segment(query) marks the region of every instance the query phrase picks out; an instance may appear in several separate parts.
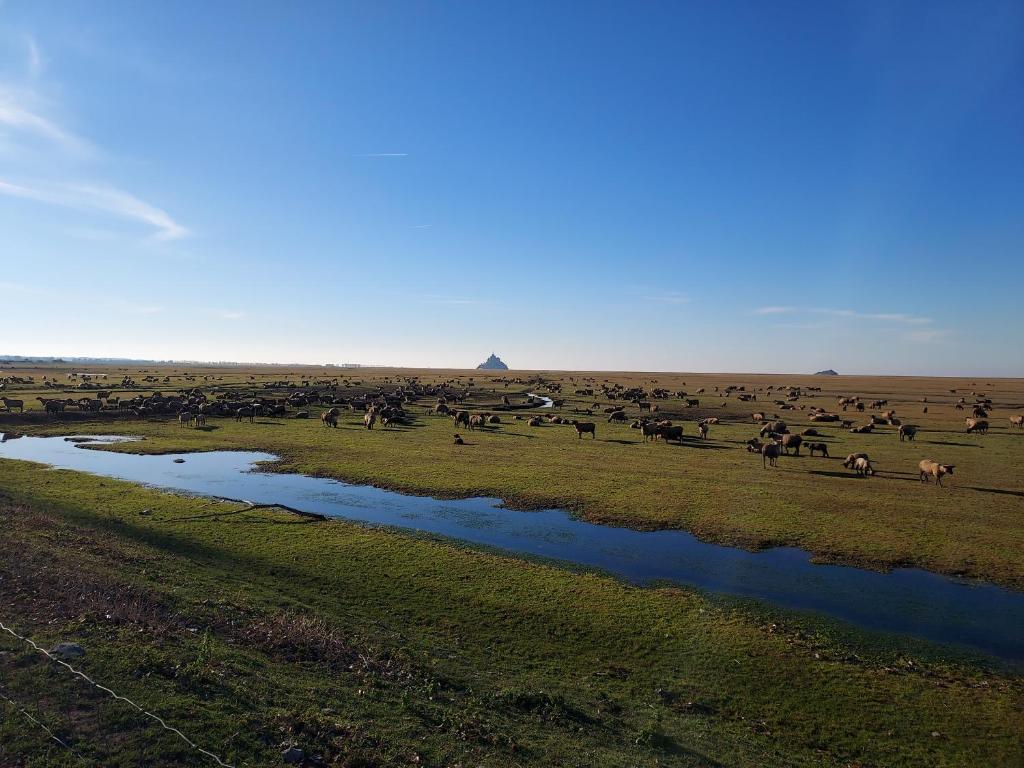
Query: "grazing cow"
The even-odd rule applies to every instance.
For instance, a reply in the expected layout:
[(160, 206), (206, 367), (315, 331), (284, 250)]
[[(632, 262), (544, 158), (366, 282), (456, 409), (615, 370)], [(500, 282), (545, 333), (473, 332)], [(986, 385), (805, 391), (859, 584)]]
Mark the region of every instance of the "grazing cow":
[(972, 433), (977, 432), (981, 434), (986, 434), (989, 428), (989, 424), (987, 420), (981, 419), (970, 418), (966, 420), (966, 433)]
[(638, 408), (642, 411), (645, 410), (649, 412), (651, 411), (651, 402), (638, 401), (637, 404)]
[(56, 415), (63, 412), (65, 410), (66, 404), (64, 400), (46, 400), (44, 404), (45, 411), (47, 414)]
[(592, 434), (592, 439), (596, 439), (596, 424), (592, 422), (580, 422), (576, 420), (572, 420), (570, 423), (575, 429), (579, 438), (582, 438), (583, 434), (588, 433)]
[(332, 408), (323, 412), (321, 415), (322, 425), (337, 428), (338, 423), (339, 409), (337, 408)]
[(938, 486), (942, 486), (942, 475), (953, 475), (954, 465), (947, 465), (941, 464), (932, 460), (923, 460), (919, 462), (919, 477), (922, 482), (931, 482), (929, 478), (934, 477)]
[(686, 399), (685, 402), (686, 406), (691, 408), (695, 407), (699, 407), (700, 403), (699, 399)]
[(250, 423), (254, 422), (256, 411), (255, 407), (251, 406), (244, 406), (237, 409), (236, 414), (236, 422), (240, 422), (244, 418), (248, 418)]
[(542, 421), (539, 416), (533, 416), (528, 420), (527, 425), (531, 427), (537, 427), (541, 426)]
[(808, 443), (807, 446), (812, 457), (818, 452), (824, 457), (828, 458), (829, 456), (828, 447), (826, 443), (820, 442), (815, 443)]
[(470, 431), (474, 431), (476, 429), (485, 427), (485, 416), (475, 414), (470, 417), (469, 422), (469, 427)]
[(470, 416), (468, 411), (460, 410), (459, 411), (455, 411), (450, 414), (453, 419), (455, 425), (457, 426), (461, 424), (468, 428), (470, 425)]
[(609, 423), (613, 421), (617, 421), (619, 422), (626, 421), (627, 418), (625, 412), (620, 410), (610, 412), (607, 420)]
[(0, 397), (0, 401), (2, 401), (6, 410), (12, 412), (16, 408), (23, 413), (24, 411), (24, 401), (19, 399), (15, 399), (4, 397)]
[(782, 447), (777, 443), (773, 442), (769, 442), (761, 445), (761, 450), (763, 467), (771, 466), (773, 467), (777, 466), (777, 459), (782, 453)]
[(1011, 427), (1024, 428), (1024, 415), (1017, 415), (1009, 417), (1009, 422)]
[(899, 439), (901, 442), (905, 440), (908, 441), (913, 441), (915, 440), (918, 429), (915, 425), (904, 424), (899, 427)]
[(973, 417), (980, 419), (984, 419), (988, 417), (989, 413), (987, 409), (983, 407), (979, 406), (974, 406), (972, 413)]

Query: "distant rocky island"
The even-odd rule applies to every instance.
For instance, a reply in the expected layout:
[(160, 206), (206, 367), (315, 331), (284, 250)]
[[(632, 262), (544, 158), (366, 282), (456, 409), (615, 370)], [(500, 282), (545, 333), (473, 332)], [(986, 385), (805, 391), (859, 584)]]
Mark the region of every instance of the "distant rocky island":
[(485, 362), (477, 366), (477, 369), (488, 370), (509, 370), (509, 367), (498, 357), (493, 352)]
[(831, 369), (826, 369), (828, 370), (818, 371), (813, 375), (820, 376), (837, 376), (839, 375), (835, 370)]

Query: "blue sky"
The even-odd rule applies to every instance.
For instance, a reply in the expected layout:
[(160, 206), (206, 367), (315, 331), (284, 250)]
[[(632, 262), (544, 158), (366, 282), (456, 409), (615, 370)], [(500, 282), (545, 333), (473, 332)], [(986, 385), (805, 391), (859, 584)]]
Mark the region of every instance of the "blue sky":
[(1024, 5), (1018, 2), (823, 3), (257, 2), (95, 3), (0, 0), (0, 353), (282, 362), (340, 362), (471, 367), (495, 351), (516, 368), (809, 372), (830, 366), (847, 373), (1024, 375)]

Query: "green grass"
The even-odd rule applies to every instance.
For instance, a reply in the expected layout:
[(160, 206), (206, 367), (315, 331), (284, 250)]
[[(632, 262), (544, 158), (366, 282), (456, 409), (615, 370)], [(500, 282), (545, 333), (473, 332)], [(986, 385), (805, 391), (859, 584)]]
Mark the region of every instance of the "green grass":
[[(783, 543), (808, 548), (821, 559), (879, 568), (910, 564), (938, 572), (974, 576), (1016, 588), (1024, 587), (1024, 528), (1019, 524), (1024, 507), (1024, 432), (1008, 429), (1006, 418), (1024, 405), (1024, 383), (1012, 381), (984, 388), (998, 399), (991, 432), (985, 436), (964, 434), (962, 411), (954, 411), (948, 387), (960, 383), (934, 379), (841, 379), (829, 391), (806, 396), (800, 403), (835, 408), (835, 393), (860, 393), (866, 398), (885, 396), (905, 420), (923, 427), (916, 442), (900, 443), (894, 427), (881, 427), (872, 435), (854, 435), (830, 425), (810, 424), (804, 411), (781, 411), (763, 400), (748, 404), (704, 394), (701, 411), (685, 410), (679, 400), (660, 401), (662, 413), (686, 425), (687, 434), (695, 435), (694, 417), (713, 414), (723, 419), (706, 442), (691, 440), (682, 446), (641, 443), (639, 433), (625, 425), (606, 424), (598, 413), (598, 440), (577, 440), (571, 427), (545, 424), (534, 429), (504, 413), (499, 427), (466, 435), (469, 446), (453, 446), (451, 420), (425, 413), (432, 400), (410, 408), (415, 422), (407, 429), (365, 431), (355, 414), (344, 413), (340, 429), (323, 428), (313, 412), (311, 421), (263, 418), (253, 424), (211, 418), (208, 431), (182, 429), (169, 417), (141, 421), (107, 418), (50, 424), (39, 413), (27, 420), (5, 417), (18, 427), (42, 434), (75, 430), (145, 435), (146, 441), (118, 446), (113, 450), (136, 452), (257, 448), (283, 457), (276, 469), (441, 496), (494, 495), (522, 507), (565, 507), (591, 521), (640, 528), (683, 528), (711, 541), (755, 548)], [(743, 441), (758, 433), (748, 414), (766, 408), (777, 411), (795, 431), (814, 425), (829, 445), (832, 459), (805, 456), (780, 459), (778, 470), (764, 471), (759, 457), (743, 451)], [(666, 388), (713, 386), (730, 381), (765, 387), (768, 377), (657, 376)], [(917, 478), (917, 464), (924, 457), (958, 466), (945, 489), (922, 485)], [(861, 480), (841, 466), (841, 458), (852, 451), (868, 451), (880, 474)], [(497, 402), (504, 388), (495, 384), (497, 394), (481, 393), (468, 406), (478, 409)], [(570, 397), (560, 412), (571, 418), (571, 411), (596, 399)], [(651, 377), (618, 376), (614, 380), (651, 385)], [(929, 397), (929, 414), (920, 414), (922, 397)], [(345, 393), (365, 390), (372, 382), (368, 379)], [(861, 423), (866, 417), (851, 411), (844, 415)], [(526, 386), (507, 389), (514, 396)]]
[[(245, 765), (279, 764), (282, 744), (295, 743), (335, 765), (759, 765), (1019, 765), (1024, 703), (1020, 677), (912, 643), (848, 632), (828, 623), (777, 614), (680, 590), (632, 588), (605, 577), (467, 550), (453, 544), (336, 522), (316, 522), (271, 512), (236, 512), (239, 506), (173, 496), (106, 479), (2, 460), (0, 515), (0, 619), (46, 643), (73, 639), (88, 649), (80, 666), (110, 687), (156, 710), (211, 750)], [(89, 758), (109, 766), (203, 764), (120, 705), (95, 695), (10, 641), (0, 639), (0, 682)], [(74, 764), (3, 704), (0, 726), (0, 760), (40, 766)]]

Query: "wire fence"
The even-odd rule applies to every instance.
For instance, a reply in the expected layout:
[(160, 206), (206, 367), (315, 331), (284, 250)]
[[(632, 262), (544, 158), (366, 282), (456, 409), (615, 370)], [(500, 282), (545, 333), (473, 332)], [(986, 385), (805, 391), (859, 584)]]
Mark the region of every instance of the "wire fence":
[(71, 753), (82, 762), (87, 762), (85, 758), (66, 742), (56, 735), (47, 725), (36, 718), (24, 707), (16, 701), (7, 695), (4, 689), (0, 686), (0, 700), (6, 701), (10, 705), (27, 719), (33, 723), (46, 733), (50, 739)]
[[(210, 758), (223, 768), (236, 768), (231, 764), (226, 762), (212, 752), (198, 745), (178, 729), (169, 725), (159, 716), (147, 710), (128, 698), (120, 695), (111, 689), (96, 682), (83, 672), (77, 669), (67, 662), (55, 656), (37, 644), (31, 639), (22, 635), (0, 622), (0, 629), (26, 644), (52, 661), (66, 668), (73, 674), (99, 690), (108, 694), (116, 700), (124, 702), (145, 716), (153, 720), (165, 730), (173, 734), (192, 749)], [(31, 719), (49, 732), (51, 736), (61, 744), (69, 749), (66, 744), (53, 735), (51, 731), (29, 715)]]

